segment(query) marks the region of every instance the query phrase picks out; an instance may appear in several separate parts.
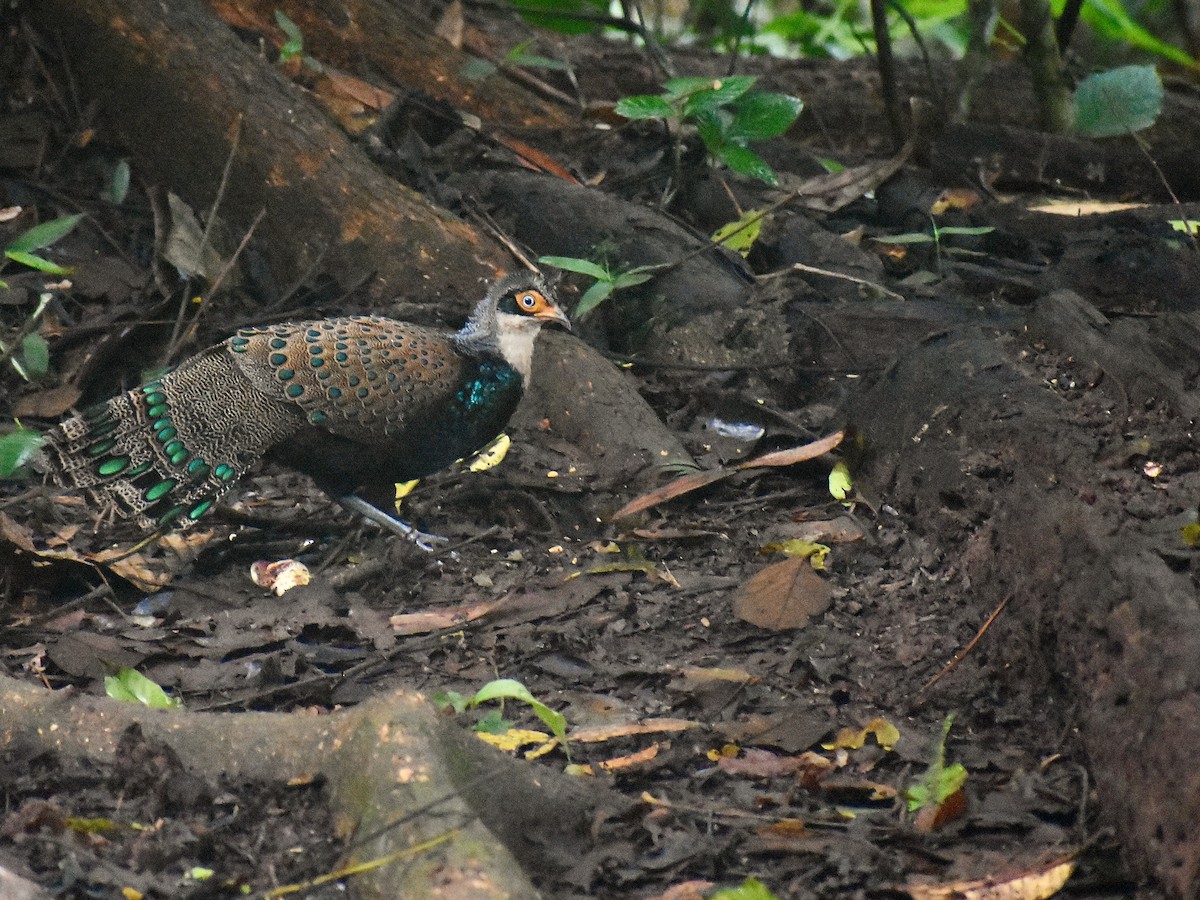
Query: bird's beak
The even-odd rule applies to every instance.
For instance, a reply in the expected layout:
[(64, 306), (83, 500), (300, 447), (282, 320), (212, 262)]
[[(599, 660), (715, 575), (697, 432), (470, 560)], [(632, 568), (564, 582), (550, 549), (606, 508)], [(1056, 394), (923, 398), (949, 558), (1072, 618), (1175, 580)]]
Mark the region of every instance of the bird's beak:
[(558, 324), (568, 331), (572, 331), (572, 327), (569, 319), (566, 314), (557, 305), (550, 303), (543, 309), (535, 313), (535, 318), (542, 321), (545, 324)]

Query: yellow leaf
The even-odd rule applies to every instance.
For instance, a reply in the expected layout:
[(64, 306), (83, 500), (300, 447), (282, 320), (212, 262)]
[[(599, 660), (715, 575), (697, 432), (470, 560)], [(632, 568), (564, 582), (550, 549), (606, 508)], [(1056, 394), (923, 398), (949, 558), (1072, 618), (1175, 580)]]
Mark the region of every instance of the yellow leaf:
[(842, 749), (859, 749), (864, 745), (869, 735), (874, 735), (877, 744), (887, 750), (891, 750), (900, 738), (900, 734), (897, 728), (889, 722), (881, 717), (877, 717), (860, 729), (844, 728), (839, 731), (832, 743), (822, 744), (823, 748), (827, 750)]
[(763, 222), (767, 218), (758, 210), (748, 210), (739, 219), (722, 226), (712, 235), (713, 241), (739, 253), (744, 257), (747, 256), (754, 243), (760, 235)]
[(481, 740), (507, 752), (513, 752), (523, 747), (538, 744), (543, 744), (550, 740), (550, 735), (533, 730), (519, 729), (510, 729), (505, 732), (497, 734), (477, 732), (477, 737)]
[(843, 461), (838, 461), (830, 472), (829, 479), (829, 492), (836, 500), (845, 500), (853, 489), (853, 482), (847, 464)]
[(511, 446), (511, 440), (507, 434), (501, 434), (492, 442), (474, 455), (468, 465), (469, 471), (476, 473), (488, 470), (500, 464), (506, 456)]

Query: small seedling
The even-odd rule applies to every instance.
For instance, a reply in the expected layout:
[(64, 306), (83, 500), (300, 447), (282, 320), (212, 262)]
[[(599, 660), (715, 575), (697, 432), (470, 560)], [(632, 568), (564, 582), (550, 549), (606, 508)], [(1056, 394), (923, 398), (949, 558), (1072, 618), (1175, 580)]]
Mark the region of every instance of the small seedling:
[(560, 269), (590, 276), (596, 279), (584, 294), (574, 312), (577, 319), (585, 316), (616, 291), (641, 284), (649, 280), (663, 267), (655, 265), (639, 266), (624, 270), (611, 270), (607, 264), (602, 265), (588, 260), (573, 257), (546, 256), (538, 258), (540, 263), (552, 266)]
[(954, 226), (940, 227), (935, 220), (931, 222), (931, 232), (912, 232), (889, 236), (881, 236), (873, 238), (878, 243), (901, 245), (906, 244), (925, 244), (932, 243), (934, 246), (938, 271), (941, 272), (943, 247), (942, 238), (948, 236), (982, 236), (995, 230), (990, 226), (967, 227), (963, 226)]
[(962, 788), (968, 776), (967, 770), (959, 762), (947, 766), (945, 760), (945, 744), (955, 717), (952, 712), (944, 719), (942, 736), (936, 744), (930, 764), (924, 775), (905, 790), (904, 795), (909, 813), (916, 812), (928, 807), (934, 808), (939, 807)]
[[(565, 717), (535, 698), (529, 690), (520, 682), (514, 679), (496, 679), (486, 684), (469, 700), (454, 692), (446, 692), (436, 698), (437, 702), (451, 707), (458, 713), (490, 701), (512, 699), (526, 703), (559, 741), (569, 755)], [(500, 720), (490, 715), (483, 720), (489, 724), (482, 730), (494, 731), (501, 724)]]
[(297, 59), (303, 59), (303, 33), (299, 26), (281, 10), (275, 10), (275, 19), (277, 24), (287, 37), (287, 41), (279, 48), (279, 62), (284, 63)]

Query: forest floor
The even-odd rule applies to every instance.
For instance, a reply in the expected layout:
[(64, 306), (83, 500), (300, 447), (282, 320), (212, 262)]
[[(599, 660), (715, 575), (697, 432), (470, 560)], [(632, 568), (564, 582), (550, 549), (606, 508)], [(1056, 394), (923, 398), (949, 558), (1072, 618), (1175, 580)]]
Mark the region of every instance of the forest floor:
[[(827, 463), (744, 471), (642, 517), (614, 523), (596, 516), (633, 498), (558, 485), (518, 441), (505, 463), (484, 473), (447, 472), (425, 481), (403, 504), (404, 516), (450, 541), (430, 555), (349, 518), (304, 478), (268, 468), (246, 480), (228, 504), (174, 545), (189, 562), (151, 598), (123, 580), (6, 551), (0, 562), (0, 649), (6, 673), (99, 696), (114, 665), (136, 668), (195, 710), (326, 712), (396, 687), (469, 696), (495, 678), (515, 678), (569, 722), (571, 755), (553, 748), (528, 765), (587, 767), (628, 802), (622, 813), (595, 821), (590, 851), (532, 874), (547, 897), (700, 897), (704, 882), (729, 886), (757, 877), (780, 897), (887, 897), (917, 885), (986, 879), (1018, 885), (1071, 859), (1076, 866), (1063, 897), (1160, 897), (1123, 868), (1120, 846), (1099, 808), (1069, 701), (1014, 688), (986, 633), (960, 663), (934, 680), (985, 624), (962, 559), (980, 551), (967, 527), (916, 522), (865, 481), (860, 502), (845, 505), (829, 497)], [(319, 784), (208, 782), (187, 774), (169, 750), (132, 732), (111, 767), (10, 746), (0, 759), (0, 862), (66, 897), (112, 897), (128, 887), (147, 897), (230, 896), (312, 878), (335, 867), (339, 851)], [(809, 372), (788, 379), (749, 372), (634, 367), (639, 391), (706, 468), (797, 444), (844, 427), (846, 398), (877, 372)], [(47, 322), (77, 335), (124, 328), (92, 383), (77, 383), (84, 400), (99, 398), (159, 354), (171, 330), (126, 315), (155, 278), (146, 247), (114, 246), (86, 227), (71, 239), (70, 255), (83, 260), (70, 324), (53, 308)], [(34, 176), (15, 159), (1, 160), (0, 204), (88, 209), (103, 184), (101, 163), (113, 153), (102, 132)], [(1133, 410), (1117, 424), (1072, 361), (1013, 333), (1012, 357), (1064, 396), (1063, 433), (1138, 434), (1160, 428), (1152, 410)], [(920, 818), (903, 799), (940, 757), (967, 772), (962, 795)], [(0, 370), (0, 395), (38, 414), (63, 403), (58, 357), (46, 381), (27, 386), (9, 365)], [(252, 563), (286, 558), (305, 562), (314, 579), (278, 597), (250, 581)], [(798, 537), (831, 548), (815, 584), (767, 547)], [(69, 534), (14, 490), (0, 511), (29, 531)], [(250, 303), (221, 306), (203, 320), (203, 337), (218, 340), (254, 313)], [(1162, 499), (1152, 480), (1129, 459), (1118, 477), (1148, 508)], [(527, 708), (510, 701), (490, 727), (546, 728)], [(149, 211), (108, 206), (106, 222), (130, 216), (122, 233), (148, 235)], [(921, 285), (922, 300), (956, 303), (963, 284), (949, 280)], [(969, 302), (1001, 324), (1015, 307), (977, 294)], [(814, 610), (781, 628), (761, 624), (807, 603)], [(865, 335), (864, 357), (886, 355), (887, 335)], [(8, 69), (0, 90), (12, 110), (20, 76)], [(37, 282), (9, 269), (4, 276), (17, 291)], [(467, 623), (466, 610), (486, 603), (489, 613)], [(489, 710), (463, 714), (465, 728)], [(335, 885), (309, 895), (341, 896)]]

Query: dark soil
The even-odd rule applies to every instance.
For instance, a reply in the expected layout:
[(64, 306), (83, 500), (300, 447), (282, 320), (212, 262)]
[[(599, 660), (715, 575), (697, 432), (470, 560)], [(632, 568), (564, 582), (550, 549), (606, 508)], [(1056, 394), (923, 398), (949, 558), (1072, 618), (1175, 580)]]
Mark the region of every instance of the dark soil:
[[(986, 632), (960, 664), (930, 683), (972, 640), (989, 613), (972, 601), (971, 558), (988, 552), (973, 514), (1004, 481), (979, 459), (978, 497), (947, 496), (937, 525), (864, 481), (856, 504), (835, 503), (827, 492), (828, 461), (744, 472), (641, 517), (613, 524), (605, 517), (632, 497), (551, 474), (531, 446), (554, 438), (520, 429), (507, 461), (482, 475), (456, 470), (431, 478), (404, 502), (403, 514), (420, 527), (450, 537), (447, 548), (430, 555), (350, 519), (302, 477), (267, 468), (244, 483), (231, 503), (153, 557), (151, 577), (176, 576), (153, 596), (87, 566), (34, 560), (10, 543), (0, 546), (0, 645), (5, 673), (99, 697), (114, 666), (133, 667), (170, 690), (188, 710), (326, 711), (395, 687), (468, 696), (496, 677), (517, 679), (586, 737), (572, 741), (569, 764), (588, 767), (630, 803), (623, 813), (595, 821), (590, 851), (532, 873), (547, 897), (653, 897), (693, 879), (729, 885), (756, 876), (781, 897), (886, 897), (912, 883), (1011, 878), (1072, 856), (1079, 865), (1063, 896), (1102, 898), (1163, 896), (1126, 870), (1081, 749), (1075, 701), (1036, 680), (1023, 684)], [(208, 783), (182, 770), (170, 749), (130, 733), (112, 766), (8, 746), (1, 757), (0, 864), (64, 897), (110, 897), (129, 887), (148, 897), (234, 896), (310, 879), (336, 869), (340, 850), (319, 784)], [(51, 340), (54, 368), (42, 382), (27, 386), (7, 364), (0, 373), (1, 411), (54, 415), (135, 382), (164, 352), (181, 292), (153, 253), (155, 213), (136, 189), (121, 207), (95, 202), (121, 150), (65, 128), (31, 49), (4, 50), (0, 136), (24, 128), (28, 141), (0, 159), (0, 207), (37, 208), (43, 217), (86, 208), (92, 221), (63, 243), (55, 257), (79, 266), (72, 290), (58, 295), (39, 330)], [(794, 311), (796, 341), (849, 343), (862, 366), (800, 360), (795, 370), (634, 367), (640, 391), (705, 468), (797, 444), (844, 426), (848, 398), (883, 371), (899, 328), (853, 332), (861, 307), (822, 298), (823, 322), (808, 306)], [(1012, 359), (1062, 395), (1062, 434), (1085, 430), (1102, 449), (1144, 434), (1164, 469), (1195, 470), (1190, 443), (1170, 441), (1171, 423), (1157, 407), (1130, 406), (1117, 417), (1092, 372), (1014, 330), (1006, 345)], [(828, 544), (829, 608), (795, 629), (758, 628), (735, 614), (735, 599), (757, 573), (784, 558), (763, 549), (796, 536)], [(1005, 331), (1021, 312), (1017, 288), (997, 291), (961, 275), (911, 287), (913, 304), (937, 303)], [(952, 713), (944, 759), (967, 770), (964, 792), (930, 831), (918, 828), (902, 797), (928, 770)], [(93, 520), (22, 485), (11, 487), (0, 511), (32, 533), (86, 545)], [(1183, 502), (1145, 473), (1145, 456), (1132, 453), (1111, 464), (1128, 502), (1155, 519), (1177, 515)], [(192, 350), (261, 314), (248, 294), (233, 292), (205, 311)], [(251, 563), (285, 558), (304, 561), (314, 581), (278, 597), (250, 582)], [(472, 623), (396, 629), (390, 617), (501, 600), (498, 610)], [(5, 329), (19, 327), (43, 279), (9, 266), (0, 311)], [(289, 299), (278, 320), (328, 306), (337, 292), (317, 286)], [(880, 722), (898, 729), (899, 740), (852, 747), (836, 735)], [(503, 715), (520, 727), (545, 730), (533, 713), (510, 702)], [(746, 442), (721, 434), (716, 419), (763, 429)], [(559, 748), (531, 764), (561, 768), (569, 762)], [(911, 271), (892, 268), (877, 279), (894, 287)], [(830, 232), (853, 228), (859, 208), (844, 213)], [(342, 887), (324, 886), (305, 896), (343, 895)], [(917, 329), (947, 324), (945, 308)], [(71, 383), (82, 396), (54, 393)]]

